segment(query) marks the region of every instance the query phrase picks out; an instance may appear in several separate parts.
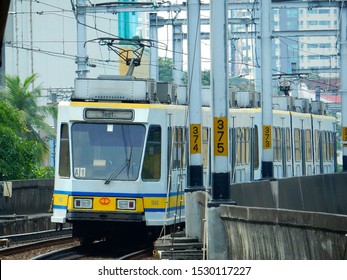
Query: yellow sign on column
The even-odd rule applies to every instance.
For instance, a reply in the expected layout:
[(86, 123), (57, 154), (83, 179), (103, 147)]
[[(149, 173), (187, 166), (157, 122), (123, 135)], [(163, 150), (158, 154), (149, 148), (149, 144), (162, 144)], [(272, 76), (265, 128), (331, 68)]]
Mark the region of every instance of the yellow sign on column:
[(200, 154), (202, 153), (201, 144), (201, 124), (191, 124), (190, 127), (190, 153), (193, 154)]
[(263, 134), (262, 132), (263, 140), (263, 149), (272, 149), (272, 126), (270, 126), (264, 125), (263, 128)]
[(228, 156), (228, 121), (227, 117), (223, 117), (219, 118), (220, 117), (215, 117), (214, 120), (214, 156)]
[(347, 142), (347, 127), (342, 127), (342, 141)]

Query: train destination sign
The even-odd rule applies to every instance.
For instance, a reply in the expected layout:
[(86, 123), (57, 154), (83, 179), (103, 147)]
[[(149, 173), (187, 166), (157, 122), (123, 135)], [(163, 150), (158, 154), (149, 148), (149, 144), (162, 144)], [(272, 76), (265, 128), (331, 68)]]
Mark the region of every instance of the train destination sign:
[(134, 118), (134, 112), (131, 110), (122, 110), (102, 109), (86, 109), (85, 112), (85, 119), (102, 120), (133, 120)]

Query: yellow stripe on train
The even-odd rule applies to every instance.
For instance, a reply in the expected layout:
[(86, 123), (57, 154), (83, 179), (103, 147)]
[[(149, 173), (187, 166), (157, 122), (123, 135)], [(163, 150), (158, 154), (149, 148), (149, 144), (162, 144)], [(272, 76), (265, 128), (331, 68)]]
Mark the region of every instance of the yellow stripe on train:
[(98, 211), (111, 211), (134, 212), (144, 212), (144, 209), (161, 209), (170, 208), (178, 206), (184, 206), (184, 195), (177, 196), (171, 196), (167, 202), (167, 197), (147, 197), (143, 198), (119, 197), (90, 197), (72, 196), (66, 197), (66, 203), (68, 210)]
[(121, 197), (102, 197), (70, 196), (68, 202), (68, 210), (72, 210), (95, 211), (111, 211), (134, 212), (144, 212), (144, 210), (142, 198), (133, 198), (129, 197), (125, 198)]
[(177, 196), (170, 196), (168, 202), (166, 197), (145, 197), (144, 200), (144, 205), (145, 209), (152, 208), (162, 208), (160, 209), (171, 208), (177, 206), (183, 206), (185, 203), (184, 199), (184, 195), (179, 195)]
[(54, 194), (53, 197), (53, 204), (57, 206), (64, 206), (66, 207), (68, 203), (68, 200), (69, 196), (65, 194)]

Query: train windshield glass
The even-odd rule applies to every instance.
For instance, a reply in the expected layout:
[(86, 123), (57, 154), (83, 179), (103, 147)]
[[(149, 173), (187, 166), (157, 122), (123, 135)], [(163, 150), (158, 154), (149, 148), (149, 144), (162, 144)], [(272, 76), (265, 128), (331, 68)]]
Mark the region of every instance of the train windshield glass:
[(141, 125), (115, 124), (89, 123), (76, 123), (72, 125), (72, 152), (74, 177), (80, 179), (99, 179), (104, 180), (108, 183), (113, 180), (135, 180), (138, 178), (144, 142), (145, 132), (145, 127)]

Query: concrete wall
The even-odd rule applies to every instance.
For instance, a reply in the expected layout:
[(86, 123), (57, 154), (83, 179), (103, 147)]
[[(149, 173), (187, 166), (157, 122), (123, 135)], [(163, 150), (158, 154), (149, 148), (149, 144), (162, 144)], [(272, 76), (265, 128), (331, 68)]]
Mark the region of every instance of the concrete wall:
[(328, 174), (309, 176), (295, 177), (270, 181), (267, 180), (255, 182), (233, 184), (230, 188), (231, 198), (236, 201), (237, 205), (244, 206), (274, 208), (288, 209), (306, 211), (330, 213), (347, 215), (347, 173), (338, 173), (336, 174)]
[[(231, 200), (236, 201), (237, 205), (222, 205), (215, 209), (207, 210), (208, 259), (245, 259), (249, 260), (300, 259), (327, 259), (336, 260), (347, 259), (347, 173), (297, 177), (272, 181), (266, 180), (262, 181), (234, 184), (230, 186)], [(201, 191), (199, 199), (200, 210), (205, 213), (205, 197), (210, 195)]]
[(0, 236), (17, 234), (21, 234), (40, 231), (43, 231), (56, 228), (55, 224), (51, 223), (50, 219), (52, 214), (45, 213), (45, 214), (36, 215), (22, 216), (12, 217), (5, 217), (8, 219), (0, 219)]
[(312, 260), (322, 259), (327, 260), (342, 260), (347, 259), (347, 216), (329, 214), (287, 210), (233, 206), (220, 206), (221, 215), (227, 234), (228, 259), (265, 260), (303, 260), (307, 259)]
[(24, 180), (12, 181), (12, 197), (3, 197), (3, 194), (1, 192), (0, 199), (0, 215), (10, 215), (14, 214), (19, 215), (24, 215), (42, 213), (46, 213), (49, 211), (52, 200), (54, 183), (54, 179), (44, 179), (40, 180)]

